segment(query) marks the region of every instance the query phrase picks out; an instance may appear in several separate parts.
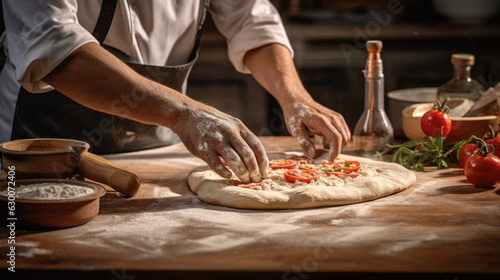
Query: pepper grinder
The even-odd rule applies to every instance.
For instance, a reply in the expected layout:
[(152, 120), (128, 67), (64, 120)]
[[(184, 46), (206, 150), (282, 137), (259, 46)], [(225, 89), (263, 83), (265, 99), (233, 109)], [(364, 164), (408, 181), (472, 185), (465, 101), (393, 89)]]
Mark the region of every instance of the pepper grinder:
[(368, 53), (368, 58), (363, 72), (365, 79), (365, 109), (357, 123), (354, 130), (353, 137), (354, 150), (363, 153), (366, 155), (385, 149), (385, 144), (392, 144), (393, 140), (393, 128), (384, 109), (384, 82), (383, 65), (380, 53), (383, 46), (382, 41), (376, 40), (370, 40), (366, 42), (366, 46)]

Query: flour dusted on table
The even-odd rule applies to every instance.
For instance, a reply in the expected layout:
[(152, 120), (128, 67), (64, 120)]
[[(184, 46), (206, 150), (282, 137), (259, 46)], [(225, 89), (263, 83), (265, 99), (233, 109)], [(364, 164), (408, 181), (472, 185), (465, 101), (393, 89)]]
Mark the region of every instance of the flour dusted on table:
[[(93, 188), (77, 185), (68, 184), (62, 183), (42, 183), (38, 184), (22, 185), (16, 189), (16, 193), (15, 197), (18, 199), (47, 200), (58, 200), (79, 198), (91, 194), (95, 191)], [(7, 191), (2, 191), (0, 195), (7, 196)]]

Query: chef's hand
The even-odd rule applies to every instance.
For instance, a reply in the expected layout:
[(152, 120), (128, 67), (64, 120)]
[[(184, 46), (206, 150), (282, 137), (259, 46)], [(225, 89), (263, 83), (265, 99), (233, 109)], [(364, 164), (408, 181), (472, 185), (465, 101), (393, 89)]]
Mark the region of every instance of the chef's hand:
[(326, 140), (330, 143), (330, 159), (333, 160), (339, 155), (341, 150), (350, 140), (350, 131), (341, 115), (315, 102), (304, 87), (299, 77), (292, 59), (292, 55), (288, 48), (280, 44), (269, 44), (249, 51), (246, 53), (244, 62), (256, 80), (271, 94), (277, 99), (283, 110), (288, 130), (297, 139), (304, 150), (310, 157), (314, 157), (316, 152), (314, 145), (308, 136), (316, 134), (324, 136)]
[[(182, 140), (190, 152), (207, 162), (210, 167), (223, 177), (230, 178), (231, 172), (223, 165), (221, 156), (242, 182), (261, 181), (262, 177), (267, 177), (268, 160), (264, 149), (260, 141), (238, 120), (190, 98), (175, 90), (153, 81), (138, 74), (98, 44), (91, 42), (81, 46), (71, 53), (68, 57), (46, 76), (42, 79), (70, 98), (83, 105), (96, 110), (112, 114), (149, 124), (160, 125), (171, 128)], [(114, 110), (117, 100), (122, 100), (132, 88), (137, 96), (142, 96), (141, 102), (127, 113), (120, 111)]]
[(316, 151), (313, 141), (308, 137), (311, 135), (322, 135), (330, 144), (330, 160), (334, 160), (340, 154), (341, 150), (350, 140), (351, 136), (350, 131), (342, 115), (316, 102), (312, 99), (308, 98), (299, 102), (297, 101), (284, 105), (283, 110), (288, 130), (292, 136), (296, 137), (299, 143), (308, 156), (315, 157)]
[(260, 182), (263, 178), (267, 178), (268, 160), (264, 148), (258, 138), (250, 131), (244, 125), (240, 120), (223, 113), (211, 107), (201, 104), (197, 104), (186, 109), (172, 129), (180, 138), (189, 151), (194, 155), (205, 161), (216, 173), (225, 178), (230, 178), (232, 174), (223, 163), (222, 158), (241, 181), (243, 183), (256, 182)]

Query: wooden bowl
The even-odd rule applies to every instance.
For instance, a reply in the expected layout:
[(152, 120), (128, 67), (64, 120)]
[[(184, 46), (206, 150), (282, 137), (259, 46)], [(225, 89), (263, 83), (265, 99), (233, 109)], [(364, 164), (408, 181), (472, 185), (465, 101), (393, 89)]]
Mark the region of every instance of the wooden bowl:
[[(81, 197), (72, 199), (52, 200), (18, 199), (13, 200), (10, 196), (10, 201), (15, 201), (15, 216), (10, 216), (7, 210), (9, 197), (0, 195), (0, 208), (6, 211), (0, 211), (2, 219), (8, 224), (13, 221), (17, 227), (32, 229), (52, 229), (72, 227), (84, 224), (90, 221), (96, 217), (99, 211), (99, 198), (105, 194), (105, 189), (101, 186), (94, 183), (69, 179), (28, 179), (26, 180), (15, 180), (15, 188), (26, 185), (45, 183), (80, 185), (94, 189), (94, 193)], [(0, 183), (0, 192), (5, 190), (13, 185), (11, 181), (5, 181)], [(14, 217), (17, 220), (10, 220)]]
[[(468, 138), (472, 135), (482, 138), (489, 130), (490, 125), (494, 128), (498, 127), (499, 120), (497, 116), (491, 115), (490, 116), (470, 117), (452, 117), (452, 129), (444, 142), (451, 143), (463, 140)], [(407, 138), (411, 140), (421, 140), (425, 135), (421, 128), (420, 122), (422, 117), (431, 107), (433, 103), (424, 103), (422, 104), (418, 104), (412, 105), (404, 109), (402, 113), (403, 129)]]
[(16, 167), (16, 179), (52, 178), (63, 179), (72, 177), (77, 174), (94, 181), (105, 184), (126, 195), (132, 196), (136, 195), (140, 187), (140, 181), (137, 175), (114, 166), (108, 161), (101, 157), (88, 152), (89, 144), (81, 141), (66, 139), (42, 138), (36, 138), (34, 139), (24, 139), (7, 142), (0, 144), (0, 152), (2, 156), (3, 171), (7, 173), (9, 167)]
[(18, 179), (45, 178), (57, 178), (62, 179), (71, 177), (77, 173), (78, 163), (80, 155), (75, 153), (71, 148), (77, 145), (86, 151), (90, 146), (89, 144), (81, 141), (66, 139), (40, 138), (34, 139), (25, 139), (6, 142), (0, 145), (0, 152), (2, 155), (2, 168), (6, 173), (8, 166), (15, 166), (16, 170), (16, 176)]

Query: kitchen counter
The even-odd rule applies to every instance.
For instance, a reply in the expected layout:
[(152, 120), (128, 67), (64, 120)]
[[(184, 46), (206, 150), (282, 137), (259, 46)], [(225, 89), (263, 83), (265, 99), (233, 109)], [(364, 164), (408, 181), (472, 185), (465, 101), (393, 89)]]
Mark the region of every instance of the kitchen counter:
[[(461, 169), (455, 168), (417, 173), (417, 183), (405, 191), (369, 202), (343, 206), (298, 210), (242, 210), (207, 204), (199, 200), (190, 190), (186, 179), (188, 171), (205, 163), (191, 155), (181, 144), (168, 147), (139, 152), (106, 156), (116, 166), (136, 173), (141, 178), (142, 188), (136, 197), (126, 198), (111, 190), (100, 200), (100, 213), (95, 219), (81, 226), (53, 231), (38, 231), (16, 230), (16, 276), (23, 276), (50, 279), (173, 279), (177, 278), (210, 279), (308, 279), (354, 278), (415, 279), (424, 277), (428, 279), (474, 279), (500, 277), (500, 183), (493, 188), (476, 188), (467, 182)], [(292, 137), (262, 137), (268, 152), (298, 151), (300, 147)], [(7, 228), (1, 228), (0, 248), (2, 259), (0, 266), (2, 273), (12, 277), (5, 259), (9, 246)]]

